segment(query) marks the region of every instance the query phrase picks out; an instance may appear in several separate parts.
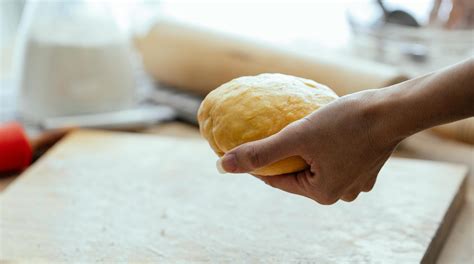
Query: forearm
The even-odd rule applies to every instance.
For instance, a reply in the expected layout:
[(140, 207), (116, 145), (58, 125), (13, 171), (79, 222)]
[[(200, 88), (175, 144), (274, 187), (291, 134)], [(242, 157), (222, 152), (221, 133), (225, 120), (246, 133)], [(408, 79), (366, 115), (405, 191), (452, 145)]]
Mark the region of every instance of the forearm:
[(408, 136), (425, 129), (445, 123), (451, 122), (472, 116), (474, 116), (474, 59), (471, 59), (446, 69), (413, 79), (397, 85), (376, 91), (378, 95), (375, 107), (377, 110), (378, 120), (381, 120), (382, 126), (386, 128), (385, 132), (393, 138), (397, 140)]

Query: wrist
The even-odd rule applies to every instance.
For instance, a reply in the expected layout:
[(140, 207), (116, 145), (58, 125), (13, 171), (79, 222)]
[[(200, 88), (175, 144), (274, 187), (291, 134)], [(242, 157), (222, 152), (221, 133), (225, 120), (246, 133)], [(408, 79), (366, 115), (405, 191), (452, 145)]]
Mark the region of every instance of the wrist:
[(361, 101), (363, 118), (370, 129), (369, 133), (377, 137), (383, 144), (391, 144), (399, 142), (405, 138), (422, 130), (438, 125), (469, 117), (474, 115), (474, 108), (471, 103), (474, 98), (474, 89), (472, 89), (472, 83), (474, 76), (474, 58), (457, 65), (385, 88), (364, 91), (353, 95)]
[(399, 142), (405, 138), (425, 129), (429, 128), (439, 123), (441, 116), (439, 112), (439, 104), (434, 104), (431, 96), (424, 88), (431, 79), (431, 74), (414, 79), (388, 87), (374, 90), (370, 90), (372, 99), (368, 106), (368, 111), (373, 121), (380, 131), (385, 134), (388, 139), (394, 142)]
[(411, 109), (407, 108), (407, 103), (409, 99), (409, 96), (400, 84), (388, 88), (368, 90), (361, 93), (364, 102), (363, 113), (363, 117), (366, 123), (367, 129), (374, 139), (372, 140), (382, 148), (395, 145), (405, 138), (417, 132), (417, 129), (413, 126), (413, 122), (410, 121)]

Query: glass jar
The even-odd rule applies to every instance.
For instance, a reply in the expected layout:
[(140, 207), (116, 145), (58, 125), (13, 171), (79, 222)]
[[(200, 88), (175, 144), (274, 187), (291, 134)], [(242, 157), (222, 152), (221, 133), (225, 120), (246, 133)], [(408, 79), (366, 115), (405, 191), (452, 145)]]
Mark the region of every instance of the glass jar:
[(26, 4), (19, 30), (19, 37), (15, 68), (17, 85), (20, 91), (20, 110), (24, 119), (38, 122), (49, 117), (92, 113), (119, 110), (131, 107), (135, 101), (135, 87), (132, 64), (132, 55), (127, 34), (118, 27), (117, 21), (110, 9), (110, 2), (102, 1), (72, 0), (66, 1), (50, 1), (30, 0)]

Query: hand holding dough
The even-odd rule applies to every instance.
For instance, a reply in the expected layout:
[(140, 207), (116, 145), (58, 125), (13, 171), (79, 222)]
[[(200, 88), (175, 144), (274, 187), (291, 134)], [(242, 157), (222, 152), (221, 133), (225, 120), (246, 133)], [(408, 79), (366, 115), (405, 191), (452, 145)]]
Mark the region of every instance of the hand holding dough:
[[(211, 147), (219, 157), (223, 156), (226, 152), (244, 143), (265, 138), (278, 132), (289, 124), (310, 114), (319, 108), (338, 98), (336, 94), (328, 87), (310, 80), (282, 74), (261, 74), (256, 76), (250, 76), (237, 78), (222, 85), (208, 94), (202, 103), (198, 112), (198, 119), (202, 136), (207, 139)], [(299, 157), (290, 157), (253, 171), (254, 174), (265, 176), (277, 175), (304, 170), (307, 166), (304, 160)]]
[[(258, 177), (270, 186), (295, 194), (304, 196), (326, 205), (332, 204), (341, 199), (348, 202), (355, 200), (360, 193), (371, 191), (380, 171), (399, 143), (408, 136), (434, 126), (474, 116), (474, 90), (472, 86), (474, 79), (474, 59), (469, 59), (461, 63), (402, 83), (379, 89), (371, 89), (337, 98), (328, 88), (303, 79), (281, 75), (264, 75), (236, 79), (212, 92), (202, 106), (200, 119), (203, 133), (219, 155), (225, 153), (218, 163), (225, 172), (273, 175), (300, 169), (304, 164), (294, 156), (300, 157), (309, 165), (306, 169), (293, 173), (270, 177)], [(332, 102), (318, 110), (313, 111), (332, 100)], [(304, 116), (301, 120), (293, 121)]]

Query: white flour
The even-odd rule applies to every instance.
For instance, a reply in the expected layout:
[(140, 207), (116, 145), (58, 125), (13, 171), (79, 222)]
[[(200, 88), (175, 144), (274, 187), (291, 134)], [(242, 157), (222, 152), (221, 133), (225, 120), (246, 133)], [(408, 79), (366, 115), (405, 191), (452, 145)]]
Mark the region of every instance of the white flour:
[(37, 25), (25, 44), (24, 57), (21, 77), (21, 108), (25, 118), (38, 121), (46, 117), (109, 111), (126, 108), (132, 106), (134, 102), (134, 83), (131, 64), (129, 47), (124, 39), (119, 37), (116, 31), (106, 28), (99, 23), (86, 25), (82, 23), (68, 23), (60, 22), (58, 26), (41, 27)]

